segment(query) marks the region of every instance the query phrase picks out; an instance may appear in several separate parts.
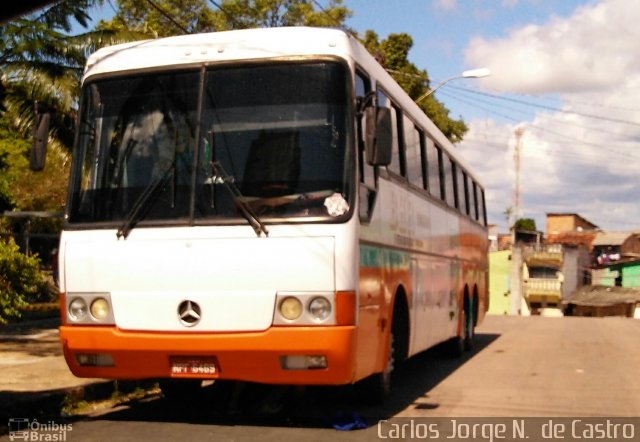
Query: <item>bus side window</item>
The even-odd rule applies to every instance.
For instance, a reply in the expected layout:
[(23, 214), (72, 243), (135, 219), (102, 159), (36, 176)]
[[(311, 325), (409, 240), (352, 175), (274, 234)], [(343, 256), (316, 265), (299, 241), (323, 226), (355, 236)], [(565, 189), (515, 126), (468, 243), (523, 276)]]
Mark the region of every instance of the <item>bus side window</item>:
[(485, 194), (484, 189), (480, 188), (480, 199), (479, 203), (480, 213), (480, 220), (481, 224), (486, 226), (487, 224), (486, 211), (486, 205)]
[(393, 135), (392, 154), (391, 164), (389, 165), (389, 169), (396, 174), (402, 176), (406, 176), (406, 170), (404, 158), (404, 132), (403, 127), (404, 125), (403, 116), (400, 110), (393, 105), (391, 106), (392, 112), (392, 120), (394, 131)]
[(468, 205), (465, 191), (465, 187), (466, 175), (458, 163), (456, 166), (457, 175), (456, 180), (458, 200), (458, 208), (462, 214), (467, 215), (468, 213), (467, 209)]
[(468, 173), (462, 172), (462, 176), (464, 187), (463, 185), (464, 195), (464, 200), (465, 202), (464, 207), (464, 211), (463, 213), (468, 216), (470, 216), (471, 212), (470, 207), (470, 203), (469, 182), (469, 178), (467, 174)]
[(399, 176), (404, 176), (404, 168), (403, 159), (401, 153), (402, 119), (402, 115), (382, 90), (378, 89), (377, 91), (378, 105), (384, 107), (391, 109), (392, 131), (392, 155), (391, 162), (387, 168), (387, 170)]
[(408, 121), (409, 129), (405, 128), (406, 153), (407, 173), (410, 183), (421, 189), (426, 189), (424, 178), (424, 159), (423, 136), (420, 130), (410, 121)]
[[(368, 224), (372, 220), (377, 194), (377, 182), (378, 172), (377, 167), (367, 163), (366, 156), (364, 136), (366, 129), (366, 119), (363, 107), (362, 114), (357, 117), (357, 135), (359, 162), (359, 219), (364, 224)], [(371, 91), (371, 81), (367, 75), (357, 70), (355, 78), (355, 90), (357, 103), (363, 104), (364, 100)], [(375, 106), (375, 103), (364, 103), (366, 105), (371, 105)]]
[(445, 194), (445, 198), (448, 205), (453, 208), (456, 208), (456, 201), (455, 186), (454, 182), (455, 178), (455, 164), (448, 155), (443, 155), (444, 159), (444, 166)]
[(460, 210), (461, 204), (459, 196), (460, 187), (459, 185), (458, 174), (459, 166), (454, 160), (450, 158), (453, 185), (454, 197), (454, 207)]
[[(359, 163), (359, 178), (360, 182), (374, 189), (376, 185), (375, 174), (375, 167), (367, 164), (366, 160), (364, 138), (364, 115), (361, 116), (357, 117), (357, 128)], [(357, 101), (361, 102), (364, 98), (371, 90), (371, 83), (368, 77), (364, 74), (360, 72), (356, 72), (355, 81), (355, 90)]]
[(474, 181), (472, 186), (473, 190), (473, 207), (472, 218), (477, 221), (479, 220), (479, 214), (478, 205), (479, 207), (478, 200), (478, 189), (477, 185)]
[(439, 160), (438, 150), (433, 141), (429, 136), (426, 139), (427, 162), (428, 172), (428, 189), (433, 197), (441, 199), (440, 177)]
[(443, 153), (441, 148), (436, 146), (438, 161), (438, 168), (440, 188), (440, 197), (442, 201), (446, 201), (446, 197), (447, 193), (446, 191), (445, 168), (445, 157)]
[(422, 172), (422, 189), (428, 192), (429, 186), (429, 174), (427, 158), (426, 138), (424, 133), (416, 126), (416, 131), (419, 143), (420, 157), (420, 161)]

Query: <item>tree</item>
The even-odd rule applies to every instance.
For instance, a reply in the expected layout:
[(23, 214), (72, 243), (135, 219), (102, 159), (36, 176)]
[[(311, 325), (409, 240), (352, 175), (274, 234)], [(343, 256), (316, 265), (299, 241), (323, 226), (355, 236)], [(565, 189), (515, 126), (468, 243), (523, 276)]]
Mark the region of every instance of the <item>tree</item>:
[(194, 33), (211, 32), (218, 30), (216, 23), (217, 18), (213, 10), (209, 8), (206, 0), (117, 0), (117, 13), (110, 21), (101, 21), (96, 28), (102, 30), (120, 31), (131, 30), (152, 38)]
[(72, 145), (81, 78), (87, 56), (98, 48), (103, 46), (131, 40), (141, 36), (131, 32), (102, 30), (71, 36), (71, 19), (86, 28), (89, 20), (88, 9), (103, 0), (67, 0), (46, 8), (37, 14), (14, 20), (0, 26), (0, 97), (2, 101), (0, 111), (23, 136), (30, 136), (34, 120), (34, 103), (38, 102), (51, 115), (50, 142), (69, 149)]
[(208, 0), (135, 0), (117, 0), (118, 12), (110, 21), (98, 24), (99, 29), (119, 30), (130, 29), (155, 37), (160, 37), (184, 34), (264, 27), (289, 26), (342, 26), (345, 20), (351, 15), (351, 11), (342, 4), (342, 0), (331, 0), (327, 6), (317, 10), (313, 1), (297, 0)]
[(507, 225), (507, 226), (511, 226), (512, 214), (513, 216), (514, 211), (513, 207), (509, 206), (505, 208), (505, 209), (502, 213), (505, 217), (505, 218)]
[[(344, 21), (352, 15), (352, 11), (342, 5), (342, 0), (330, 0), (326, 7), (320, 7), (317, 2), (306, 0), (223, 0), (219, 2), (212, 1), (218, 8), (217, 14), (223, 29), (237, 29), (263, 27), (296, 26), (344, 27)], [(318, 5), (318, 11), (314, 6)]]
[[(0, 212), (17, 208), (25, 210), (62, 211), (66, 200), (66, 181), (70, 171), (70, 158), (67, 150), (61, 150), (57, 145), (52, 145), (48, 157), (48, 165), (43, 172), (32, 172), (29, 168), (29, 152), (31, 144), (29, 139), (21, 136), (11, 129), (8, 119), (0, 116)], [(2, 204), (3, 198), (5, 202), (4, 208)]]
[(30, 300), (46, 297), (48, 291), (46, 282), (39, 271), (39, 259), (35, 256), (27, 256), (21, 253), (12, 238), (8, 242), (0, 241), (0, 324), (6, 323), (9, 317), (20, 317), (20, 309), (25, 307)]
[[(78, 105), (81, 78), (87, 56), (101, 46), (127, 41), (142, 36), (128, 31), (92, 31), (73, 36), (69, 34), (73, 19), (86, 28), (89, 22), (88, 9), (102, 0), (66, 0), (44, 9), (35, 14), (8, 22), (0, 26), (0, 169), (2, 173), (0, 180), (0, 208), (7, 210), (14, 208), (25, 210), (61, 210), (64, 204), (70, 161), (69, 152), (73, 142), (75, 121)], [(27, 158), (34, 120), (34, 106), (35, 102), (51, 116), (49, 143), (48, 166), (43, 174), (35, 176), (28, 169)]]
[(513, 228), (516, 230), (529, 231), (533, 232), (537, 231), (536, 226), (535, 220), (531, 218), (521, 218), (515, 221)]
[[(412, 99), (416, 100), (429, 90), (430, 82), (427, 72), (419, 69), (413, 63), (408, 60), (408, 55), (413, 43), (412, 39), (407, 33), (391, 34), (385, 40), (379, 41), (378, 35), (369, 29), (361, 40), (369, 52), (377, 58)], [(449, 110), (432, 95), (431, 95), (418, 104), (426, 114), (451, 142), (460, 142), (468, 129), (463, 120), (456, 120), (449, 117)]]

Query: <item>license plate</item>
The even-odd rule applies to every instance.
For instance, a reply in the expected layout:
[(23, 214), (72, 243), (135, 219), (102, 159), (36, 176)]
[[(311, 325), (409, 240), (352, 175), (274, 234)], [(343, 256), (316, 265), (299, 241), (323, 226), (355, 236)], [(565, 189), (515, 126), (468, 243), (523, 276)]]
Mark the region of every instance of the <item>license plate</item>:
[(176, 356), (170, 358), (171, 373), (174, 375), (193, 375), (210, 376), (218, 373), (217, 360), (212, 357), (202, 357)]

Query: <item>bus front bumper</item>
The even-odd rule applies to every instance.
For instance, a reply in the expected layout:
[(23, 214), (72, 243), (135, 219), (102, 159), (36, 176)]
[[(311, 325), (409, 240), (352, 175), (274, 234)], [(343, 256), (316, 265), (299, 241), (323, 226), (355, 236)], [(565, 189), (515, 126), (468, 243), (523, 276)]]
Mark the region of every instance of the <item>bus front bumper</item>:
[[(355, 326), (313, 327), (273, 327), (263, 332), (229, 333), (178, 333), (125, 331), (112, 326), (75, 326), (65, 325), (59, 328), (65, 359), (72, 373), (79, 377), (118, 379), (182, 378), (209, 379), (224, 379), (274, 384), (319, 385), (339, 385), (353, 382), (356, 365)], [(311, 366), (305, 365), (305, 360), (311, 360)]]

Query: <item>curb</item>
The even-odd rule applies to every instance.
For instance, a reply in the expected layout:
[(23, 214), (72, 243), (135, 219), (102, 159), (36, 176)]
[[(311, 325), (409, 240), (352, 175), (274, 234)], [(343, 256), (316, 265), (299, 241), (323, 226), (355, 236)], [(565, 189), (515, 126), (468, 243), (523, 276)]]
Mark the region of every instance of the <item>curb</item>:
[(139, 388), (146, 389), (150, 388), (156, 383), (150, 380), (132, 381), (99, 380), (95, 383), (79, 386), (40, 392), (10, 392), (4, 391), (0, 392), (0, 435), (7, 434), (9, 419), (18, 418), (38, 419), (39, 420), (67, 418), (63, 411), (63, 407), (82, 401), (90, 402), (110, 399), (116, 393), (130, 393)]

